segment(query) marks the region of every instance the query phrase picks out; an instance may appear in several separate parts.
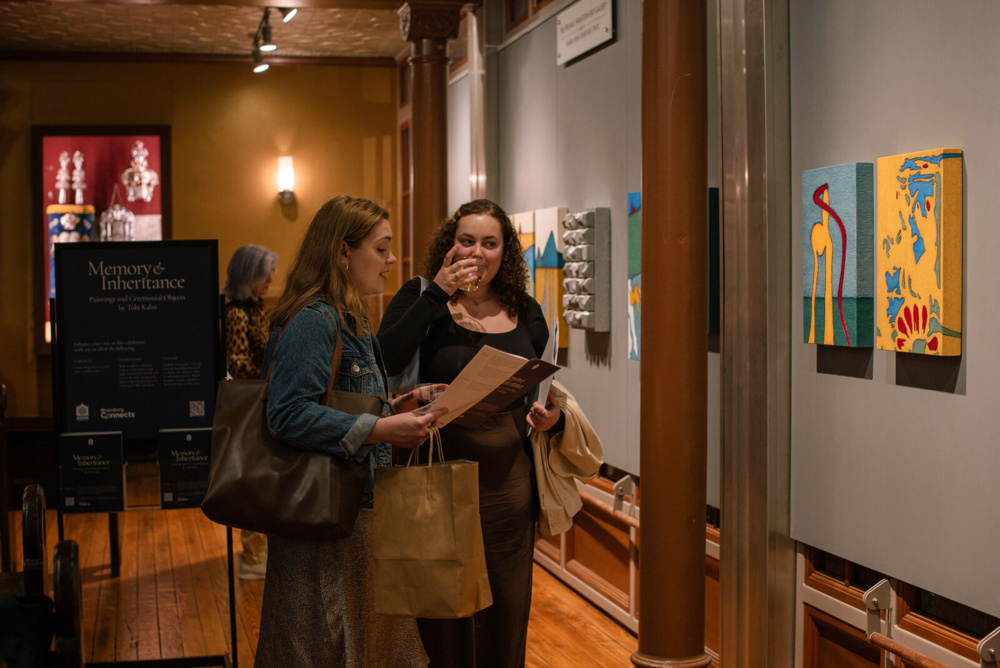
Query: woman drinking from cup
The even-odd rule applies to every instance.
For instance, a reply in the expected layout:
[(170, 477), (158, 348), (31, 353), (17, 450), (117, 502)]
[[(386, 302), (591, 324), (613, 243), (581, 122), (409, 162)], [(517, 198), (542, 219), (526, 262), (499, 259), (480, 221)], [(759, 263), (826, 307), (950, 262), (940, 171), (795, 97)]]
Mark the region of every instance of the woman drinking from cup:
[[(516, 231), (502, 208), (487, 199), (464, 203), (453, 216), (440, 226), (431, 242), (425, 266), (426, 275), (433, 278), (422, 292), (419, 276), (406, 283), (388, 306), (378, 333), (389, 375), (400, 374), (414, 354), (419, 354), (419, 382), (450, 383), (484, 345), (529, 358), (541, 356), (548, 338), (548, 329), (540, 306), (526, 291), (527, 269)], [(473, 429), (451, 423), (440, 430), (446, 459), (467, 459), (479, 462), (480, 511), (487, 567), (494, 604), (469, 618), (454, 620), (422, 619), (417, 621), (432, 667), (449, 666), (468, 668), (523, 666), (525, 659), (527, 628), (531, 598), (532, 561), (537, 504), (527, 427), (543, 432), (563, 424), (558, 403), (529, 405), (523, 397)]]

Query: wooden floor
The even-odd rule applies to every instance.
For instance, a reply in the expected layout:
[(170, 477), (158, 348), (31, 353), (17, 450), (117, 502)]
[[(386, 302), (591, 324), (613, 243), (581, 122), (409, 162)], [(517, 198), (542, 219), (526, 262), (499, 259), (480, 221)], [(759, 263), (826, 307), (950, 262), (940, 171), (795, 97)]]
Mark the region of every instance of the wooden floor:
[[(88, 661), (105, 661), (210, 655), (229, 653), (230, 620), (228, 603), (226, 529), (209, 521), (198, 509), (177, 510), (131, 510), (118, 516), (121, 545), (121, 575), (111, 578), (107, 514), (64, 515), (65, 536), (79, 543), (83, 587), (85, 656)], [(538, 668), (580, 666), (631, 666), (630, 655), (637, 649), (637, 638), (536, 564), (526, 664)], [(263, 582), (236, 580), (237, 646), (239, 665), (251, 666), (258, 635)], [(51, 554), (57, 540), (55, 511), (48, 511), (47, 539)], [(19, 536), (19, 513), (11, 516)], [(15, 544), (13, 553), (20, 555), (20, 544)], [(136, 497), (130, 484), (130, 499)], [(238, 531), (235, 550), (239, 550)]]

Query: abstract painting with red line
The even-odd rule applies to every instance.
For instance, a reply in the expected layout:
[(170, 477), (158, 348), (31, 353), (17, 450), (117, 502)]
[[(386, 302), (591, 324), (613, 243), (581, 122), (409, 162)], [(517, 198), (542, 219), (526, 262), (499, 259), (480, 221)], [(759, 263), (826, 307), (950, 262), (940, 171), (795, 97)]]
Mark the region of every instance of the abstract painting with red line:
[(807, 343), (853, 347), (872, 347), (874, 343), (874, 176), (872, 163), (849, 163), (841, 165), (805, 171), (802, 175), (803, 271), (803, 340)]

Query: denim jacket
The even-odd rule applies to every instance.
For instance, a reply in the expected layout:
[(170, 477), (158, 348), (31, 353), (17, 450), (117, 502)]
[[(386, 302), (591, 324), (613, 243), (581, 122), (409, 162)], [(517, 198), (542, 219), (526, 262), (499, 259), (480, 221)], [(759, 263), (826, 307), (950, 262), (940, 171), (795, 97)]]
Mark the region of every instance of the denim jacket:
[[(375, 465), (388, 465), (390, 448), (385, 444), (363, 444), (379, 418), (370, 414), (352, 415), (329, 408), (321, 403), (330, 379), (332, 357), (339, 328), (342, 336), (342, 355), (336, 389), (385, 397), (386, 380), (378, 340), (371, 334), (359, 338), (350, 328), (341, 328), (336, 309), (318, 300), (301, 309), (283, 330), (273, 329), (263, 361), (263, 375), (270, 368), (267, 408), (268, 425), (273, 435), (291, 446), (350, 458), (359, 463), (368, 458), (369, 472), (362, 500), (362, 508), (372, 508), (374, 471)], [(386, 402), (383, 406), (383, 417), (392, 413)], [(368, 457), (375, 448), (376, 456)]]

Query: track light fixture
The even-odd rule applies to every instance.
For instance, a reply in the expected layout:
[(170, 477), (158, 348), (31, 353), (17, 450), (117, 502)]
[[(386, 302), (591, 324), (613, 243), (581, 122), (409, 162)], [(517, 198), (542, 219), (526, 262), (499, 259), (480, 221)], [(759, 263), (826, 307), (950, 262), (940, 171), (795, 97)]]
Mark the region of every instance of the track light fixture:
[(260, 43), (260, 50), (264, 52), (268, 52), (276, 50), (277, 46), (273, 42), (271, 28), (269, 24), (269, 8), (265, 8), (262, 21), (259, 27)]
[(259, 47), (258, 46), (258, 42), (255, 38), (254, 43), (254, 48), (252, 54), (254, 64), (253, 73), (260, 73), (265, 71), (269, 68), (268, 64), (264, 62), (263, 56)]
[[(272, 29), (269, 23), (269, 14), (271, 7), (265, 7), (264, 11), (253, 38), (253, 46), (252, 55), (254, 63), (254, 73), (266, 71), (270, 65), (264, 63), (262, 52), (272, 52), (278, 48), (272, 39)], [(275, 8), (280, 11), (284, 22), (291, 20), (297, 12), (297, 8)]]

